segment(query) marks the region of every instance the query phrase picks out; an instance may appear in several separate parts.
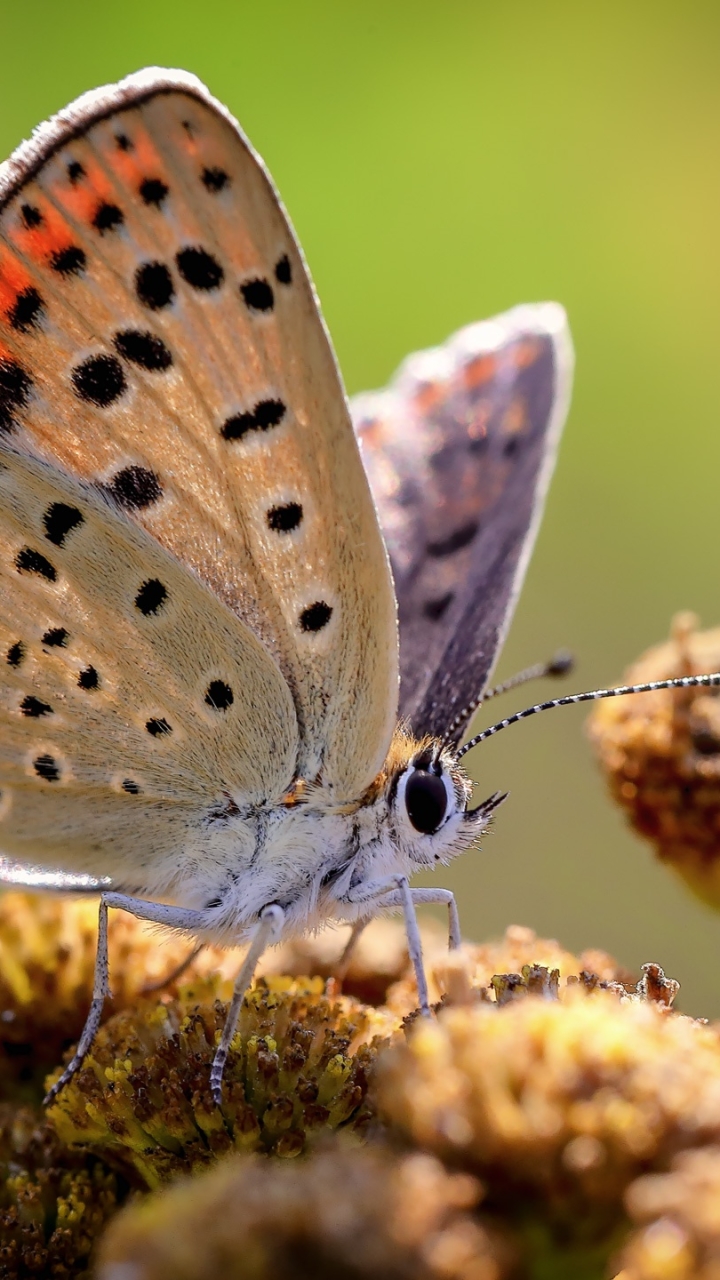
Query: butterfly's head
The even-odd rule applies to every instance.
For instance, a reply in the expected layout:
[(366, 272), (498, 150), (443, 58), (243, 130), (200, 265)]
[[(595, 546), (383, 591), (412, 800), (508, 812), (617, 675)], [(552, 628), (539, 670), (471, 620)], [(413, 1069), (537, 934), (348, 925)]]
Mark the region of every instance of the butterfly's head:
[(472, 810), (468, 808), (473, 783), (457, 761), (455, 752), (439, 739), (427, 738), (418, 741), (398, 732), (394, 739), (386, 767), (384, 791), (395, 845), (405, 853), (414, 864), (429, 866), (447, 862), (456, 854), (468, 848), (487, 827), (491, 811), (500, 800), (496, 797)]

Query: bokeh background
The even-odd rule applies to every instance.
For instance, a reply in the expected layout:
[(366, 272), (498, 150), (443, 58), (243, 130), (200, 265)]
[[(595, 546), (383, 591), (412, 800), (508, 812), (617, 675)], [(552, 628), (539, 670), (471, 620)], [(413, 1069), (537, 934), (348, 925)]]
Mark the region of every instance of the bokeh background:
[[(680, 6), (667, 0), (606, 0), (601, 6), (538, 0), (390, 0), (128, 0), (3, 2), (1, 10), (0, 151), (6, 155), (41, 120), (82, 91), (151, 63), (190, 68), (228, 103), (271, 168), (308, 256), (350, 393), (385, 383), (406, 352), (441, 341), (455, 328), (523, 301), (558, 298), (569, 311), (577, 352), (576, 391), (539, 542), (499, 672), (504, 675), (567, 644), (578, 655), (577, 688), (613, 681), (640, 651), (665, 635), (674, 610), (695, 609), (706, 624), (720, 623), (720, 76), (720, 8), (710, 0)], [(582, 709), (567, 709), (526, 723), (490, 742), (473, 758), (484, 792), (509, 788), (512, 794), (484, 848), (446, 870), (443, 882), (457, 891), (467, 934), (487, 937), (518, 921), (575, 947), (604, 946), (631, 966), (655, 959), (682, 983), (682, 1004), (689, 1012), (720, 1015), (720, 918), (692, 900), (611, 807), (584, 738)], [(525, 704), (525, 690), (496, 705), (499, 713)]]

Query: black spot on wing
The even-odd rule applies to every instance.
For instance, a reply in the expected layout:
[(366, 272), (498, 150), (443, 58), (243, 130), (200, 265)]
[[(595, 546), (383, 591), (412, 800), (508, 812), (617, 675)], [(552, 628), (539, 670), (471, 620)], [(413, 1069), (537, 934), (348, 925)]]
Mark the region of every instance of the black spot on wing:
[(150, 310), (158, 310), (169, 306), (173, 301), (175, 290), (170, 271), (164, 263), (158, 261), (146, 262), (137, 269), (135, 277), (135, 289), (140, 302)]
[(43, 523), (46, 538), (55, 545), (63, 546), (67, 536), (71, 531), (84, 523), (84, 518), (81, 512), (76, 508), (64, 503), (53, 503), (48, 507), (43, 516)]
[(43, 224), (43, 216), (40, 210), (36, 206), (26, 203), (21, 206), (20, 214), (23, 225), (28, 229), (34, 229)]
[(11, 645), (6, 654), (6, 660), (7, 664), (14, 668), (18, 668), (21, 664), (25, 655), (25, 647), (21, 641), (17, 641)]
[(157, 475), (152, 471), (138, 465), (132, 465), (117, 472), (103, 488), (123, 509), (139, 509), (149, 506), (160, 499), (163, 491)]
[(34, 287), (29, 287), (17, 295), (8, 315), (9, 322), (12, 328), (20, 332), (27, 332), (31, 329), (38, 327), (44, 312), (44, 303), (39, 291)]
[(50, 260), (50, 264), (53, 270), (63, 276), (82, 274), (86, 265), (86, 255), (83, 249), (78, 246), (71, 245), (52, 253)]
[(131, 140), (126, 133), (120, 133), (115, 136), (115, 141), (118, 149), (123, 152), (131, 152), (134, 148)]
[(275, 266), (275, 276), (277, 281), (284, 285), (289, 285), (292, 280), (291, 263), (286, 253), (278, 261)]
[(158, 336), (146, 331), (126, 330), (116, 334), (114, 340), (115, 348), (123, 358), (149, 371), (164, 371), (172, 365), (173, 361), (172, 354), (165, 344)]
[(264, 312), (272, 310), (274, 305), (274, 296), (272, 288), (266, 280), (260, 278), (244, 282), (240, 287), (244, 302), (250, 311)]
[(72, 186), (77, 184), (85, 175), (85, 171), (83, 165), (77, 160), (68, 162), (67, 169), (68, 178)]
[(433, 557), (440, 558), (451, 555), (464, 548), (473, 541), (479, 530), (479, 522), (471, 519), (444, 538), (427, 543), (426, 548), (427, 554)]
[(207, 190), (212, 193), (216, 193), (224, 189), (229, 183), (229, 176), (225, 171), (218, 167), (206, 167), (201, 174), (201, 179)]
[(10, 433), (18, 425), (16, 413), (27, 405), (32, 387), (32, 380), (29, 374), (15, 360), (0, 359), (0, 433)]
[(159, 579), (150, 579), (142, 584), (135, 598), (135, 607), (145, 616), (151, 616), (157, 614), (163, 606), (168, 596), (167, 589)]
[(92, 220), (93, 225), (100, 234), (104, 234), (107, 231), (113, 231), (123, 225), (124, 221), (124, 215), (121, 209), (116, 205), (106, 202), (102, 202), (97, 208)]
[(139, 191), (141, 198), (146, 205), (160, 207), (167, 196), (169, 192), (169, 188), (161, 179), (148, 177), (144, 179), (140, 184)]
[(42, 635), (42, 643), (49, 647), (65, 647), (69, 638), (69, 634), (65, 628), (59, 627), (49, 629)]
[(176, 261), (180, 274), (184, 281), (194, 288), (201, 291), (211, 291), (219, 288), (224, 279), (224, 270), (220, 263), (208, 252), (200, 246), (192, 246), (179, 251), (176, 255)]
[(53, 708), (48, 704), (43, 702), (39, 699), (32, 695), (28, 695), (22, 701), (20, 705), (21, 713), (25, 716), (31, 718), (38, 718), (44, 716), (53, 714)]
[(234, 702), (234, 696), (231, 686), (220, 680), (212, 680), (208, 687), (205, 696), (205, 703), (214, 709), (223, 711), (228, 709)]
[(30, 572), (43, 577), (52, 582), (57, 580), (57, 572), (53, 565), (39, 552), (32, 548), (26, 546), (19, 551), (15, 561), (16, 568), (20, 572)]
[(80, 672), (77, 682), (79, 688), (88, 691), (96, 690), (99, 686), (99, 676), (97, 670), (91, 665)]
[(249, 432), (257, 430), (266, 430), (279, 424), (285, 415), (286, 405), (280, 400), (269, 399), (258, 402), (251, 411), (236, 414), (226, 420), (221, 429), (221, 436), (227, 440), (239, 440)]
[(165, 718), (155, 717), (148, 720), (145, 726), (147, 731), (151, 736), (156, 737), (171, 734), (172, 728)]
[(298, 503), (292, 502), (271, 508), (267, 511), (266, 516), (268, 525), (271, 530), (282, 533), (289, 532), (297, 528), (303, 519), (303, 507)]
[(429, 619), (433, 621), (438, 621), (444, 616), (454, 597), (454, 592), (448, 592), (443, 595), (434, 599), (426, 601), (423, 606), (423, 614)]
[(333, 612), (332, 607), (323, 601), (317, 601), (303, 610), (300, 615), (299, 622), (301, 629), (305, 632), (317, 632), (324, 628), (329, 622)]
[(44, 780), (52, 782), (58, 781), (60, 777), (60, 769), (55, 759), (49, 754), (44, 754), (34, 759), (33, 766), (37, 775)]
[(121, 786), (123, 791), (131, 795), (136, 795), (141, 794), (141, 789), (137, 782), (128, 778), (123, 780)]
[(116, 356), (100, 354), (88, 358), (72, 370), (71, 379), (76, 395), (81, 399), (102, 408), (107, 407), (120, 398), (126, 389), (127, 385), (122, 366)]

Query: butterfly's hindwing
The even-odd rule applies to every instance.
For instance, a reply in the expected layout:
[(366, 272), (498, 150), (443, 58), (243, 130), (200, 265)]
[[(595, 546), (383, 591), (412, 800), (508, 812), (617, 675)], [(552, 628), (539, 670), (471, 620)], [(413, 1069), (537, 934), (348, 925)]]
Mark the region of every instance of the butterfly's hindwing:
[[(279, 802), (293, 780), (297, 757), (297, 728), (291, 695), (279, 668), (253, 633), (216, 597), (145, 532), (98, 495), (39, 461), (4, 448), (0, 452), (0, 664), (0, 848), (26, 861), (112, 877), (131, 884), (138, 875), (159, 879), (211, 804)], [(263, 735), (248, 735), (246, 725), (262, 720)], [(142, 863), (151, 854), (152, 869)]]
[[(142, 73), (117, 87), (88, 95), (49, 124), (0, 173), (0, 429), (16, 448), (38, 455), (83, 481), (94, 484), (192, 571), (253, 631), (281, 668), (294, 697), (300, 735), (298, 771), (311, 780), (321, 769), (340, 797), (359, 793), (382, 765), (396, 715), (397, 673), (395, 605), (385, 551), (356, 446), (336, 365), (300, 251), (266, 172), (232, 119), (192, 77), (171, 73)], [(262, 709), (243, 731), (262, 733)]]
[(356, 397), (351, 406), (392, 564), (399, 606), (401, 683), (400, 714), (408, 717), (415, 733), (443, 735), (458, 716), (456, 739), (467, 726), (461, 712), (484, 688), (507, 628), (533, 543), (569, 398), (572, 352), (563, 310), (553, 303), (522, 307), (460, 331), (442, 347), (410, 357), (387, 390)]

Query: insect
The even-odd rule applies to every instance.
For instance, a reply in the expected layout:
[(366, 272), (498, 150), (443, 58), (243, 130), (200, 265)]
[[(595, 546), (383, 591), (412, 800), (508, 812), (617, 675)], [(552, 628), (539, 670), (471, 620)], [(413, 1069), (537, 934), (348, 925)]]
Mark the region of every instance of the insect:
[(479, 839), (502, 796), (472, 806), (459, 746), (502, 641), (529, 555), (568, 402), (573, 357), (563, 311), (554, 304), (525, 307), (462, 331), (444, 347), (411, 358), (387, 391), (358, 398), (351, 415), (301, 251), (265, 169), (228, 113), (190, 74), (151, 69), (84, 96), (38, 130), (0, 170), (0, 844), (5, 882), (102, 891), (93, 1005), (77, 1051), (50, 1096), (78, 1069), (93, 1039), (107, 992), (107, 913), (111, 906), (206, 941), (248, 945), (210, 1076), (216, 1102), (241, 1002), (264, 948), (292, 933), (343, 920), (358, 929), (379, 910), (403, 911), (422, 1011), (429, 1010), (415, 910), (424, 901), (448, 905), (451, 946), (461, 939), (452, 893), (409, 886), (411, 872), (443, 863)]

